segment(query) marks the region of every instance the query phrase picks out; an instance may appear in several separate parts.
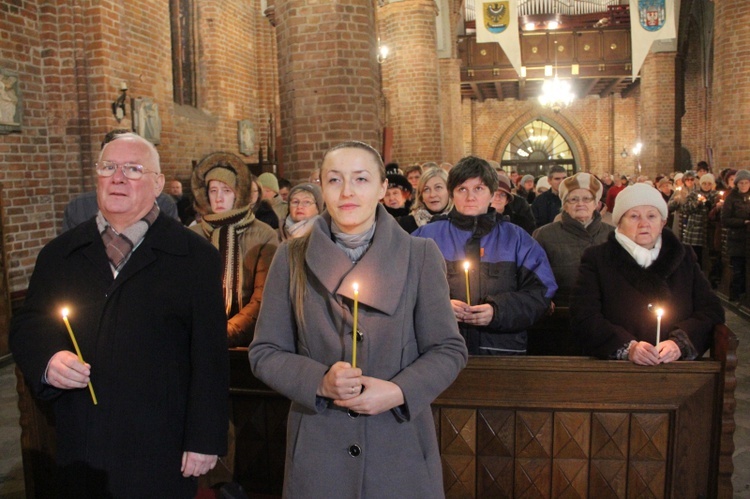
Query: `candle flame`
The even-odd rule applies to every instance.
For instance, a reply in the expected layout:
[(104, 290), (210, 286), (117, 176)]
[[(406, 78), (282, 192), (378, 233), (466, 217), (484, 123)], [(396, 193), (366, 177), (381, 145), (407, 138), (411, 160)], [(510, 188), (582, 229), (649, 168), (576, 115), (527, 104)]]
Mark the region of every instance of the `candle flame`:
[(660, 318), (663, 316), (664, 312), (664, 310), (660, 308), (656, 310), (657, 317), (658, 316)]
[(469, 262), (467, 261), (465, 261), (463, 265), (464, 266), (464, 270), (467, 271), (468, 271), (469, 267)]
[(67, 317), (69, 314), (69, 309), (66, 307), (61, 310), (61, 313), (63, 317)]
[(358, 283), (353, 283), (353, 287), (355, 294), (358, 293), (358, 289), (359, 289)]

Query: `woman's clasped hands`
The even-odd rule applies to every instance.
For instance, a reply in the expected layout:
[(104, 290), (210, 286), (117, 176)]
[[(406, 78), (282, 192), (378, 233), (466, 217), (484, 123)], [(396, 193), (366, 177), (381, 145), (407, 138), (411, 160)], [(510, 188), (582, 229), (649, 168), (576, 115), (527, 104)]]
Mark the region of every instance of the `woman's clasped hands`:
[(332, 399), (335, 405), (351, 410), (360, 414), (371, 415), (376, 415), (404, 404), (404, 396), (399, 386), (389, 381), (362, 375), (362, 370), (358, 368), (352, 368), (351, 363), (340, 361), (332, 365), (323, 378), (317, 391), (317, 395)]
[(655, 346), (645, 341), (635, 342), (630, 348), (628, 357), (631, 362), (640, 365), (656, 365), (664, 363), (668, 363), (677, 360), (681, 357), (681, 352), (679, 347), (673, 340), (666, 340)]

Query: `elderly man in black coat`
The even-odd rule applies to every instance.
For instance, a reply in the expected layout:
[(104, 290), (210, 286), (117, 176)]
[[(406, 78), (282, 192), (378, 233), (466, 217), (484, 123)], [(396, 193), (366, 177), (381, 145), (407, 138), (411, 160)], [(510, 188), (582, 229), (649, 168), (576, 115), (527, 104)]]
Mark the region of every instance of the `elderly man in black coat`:
[[(23, 308), (13, 319), (10, 335), (11, 350), (34, 395), (54, 402), (60, 484), (58, 488), (60, 497), (194, 497), (197, 477), (209, 471), (226, 449), (228, 421), (228, 365), (226, 341), (226, 320), (222, 299), (220, 255), (209, 243), (159, 212), (155, 200), (165, 184), (155, 147), (141, 137), (130, 133), (119, 135), (102, 149), (97, 168), (97, 193), (99, 212), (96, 217), (64, 233), (41, 249)], [(70, 322), (86, 364), (79, 362), (60, 314), (63, 307), (70, 308)], [(97, 398), (96, 406), (86, 384), (91, 382)]]

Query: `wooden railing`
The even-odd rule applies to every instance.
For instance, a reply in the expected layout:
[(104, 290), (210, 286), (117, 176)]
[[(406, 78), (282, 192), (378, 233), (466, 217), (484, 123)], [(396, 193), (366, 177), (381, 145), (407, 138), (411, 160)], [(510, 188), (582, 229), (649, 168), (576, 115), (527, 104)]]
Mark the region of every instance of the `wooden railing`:
[[(731, 484), (735, 402), (734, 398), (737, 338), (727, 327), (716, 327), (711, 359), (645, 368), (621, 361), (602, 361), (581, 357), (475, 357), (433, 405), (443, 463), (444, 484), (447, 497), (620, 497), (641, 495), (655, 497), (732, 497)], [(251, 376), (245, 349), (230, 350), (232, 418), (236, 435), (235, 477), (249, 492), (273, 495), (281, 494), (285, 445), (285, 423), (289, 402)], [(54, 496), (54, 434), (48, 406), (31, 400), (26, 386), (19, 379), (22, 437), (27, 497)]]

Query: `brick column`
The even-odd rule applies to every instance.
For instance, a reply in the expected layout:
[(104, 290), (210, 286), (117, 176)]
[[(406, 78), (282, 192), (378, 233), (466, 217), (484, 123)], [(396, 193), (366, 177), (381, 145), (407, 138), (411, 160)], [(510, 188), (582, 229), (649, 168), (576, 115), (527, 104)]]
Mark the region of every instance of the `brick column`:
[(442, 160), (439, 78), (436, 38), (436, 23), (437, 7), (434, 0), (392, 0), (378, 10), (381, 42), (389, 47), (390, 55), (382, 65), (385, 96), (389, 113), (386, 124), (394, 130), (393, 159), (403, 165)]
[(281, 119), (281, 136), (283, 151), (284, 176), (293, 180), (306, 179), (312, 169), (319, 166), (323, 152), (336, 143), (346, 140), (363, 140), (380, 150), (378, 106), (379, 90), (374, 14), (374, 6), (372, 0), (276, 0), (275, 4)]
[(714, 174), (727, 167), (738, 168), (745, 168), (750, 154), (750, 142), (747, 137), (750, 132), (750, 60), (747, 56), (747, 48), (750, 44), (750, 13), (747, 2), (742, 0), (715, 0), (713, 80), (712, 139), (708, 143), (713, 146), (714, 158)]
[(640, 139), (643, 145), (641, 155), (642, 175), (647, 175), (653, 180), (657, 173), (667, 173), (673, 171), (676, 164), (676, 151), (679, 147), (679, 139), (676, 100), (676, 52), (660, 52), (648, 54), (641, 69), (640, 107), (641, 125)]

